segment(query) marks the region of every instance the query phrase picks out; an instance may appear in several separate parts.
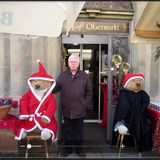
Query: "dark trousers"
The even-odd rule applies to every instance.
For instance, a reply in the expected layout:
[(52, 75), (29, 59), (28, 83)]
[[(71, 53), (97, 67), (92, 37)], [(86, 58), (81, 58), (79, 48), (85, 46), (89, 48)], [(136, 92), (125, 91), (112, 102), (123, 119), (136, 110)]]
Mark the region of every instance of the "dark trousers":
[(76, 153), (77, 152), (78, 152), (82, 151), (83, 139), (83, 118), (72, 119), (65, 117), (64, 118), (64, 133), (65, 143), (66, 147), (65, 148), (71, 151), (73, 146), (75, 146)]

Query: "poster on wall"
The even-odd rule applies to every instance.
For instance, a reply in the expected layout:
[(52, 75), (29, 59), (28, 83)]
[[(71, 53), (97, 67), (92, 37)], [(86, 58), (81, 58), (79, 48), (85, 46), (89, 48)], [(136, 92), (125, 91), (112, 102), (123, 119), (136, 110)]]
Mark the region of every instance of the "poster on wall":
[(108, 54), (106, 54), (102, 53), (102, 72), (104, 72), (108, 70)]

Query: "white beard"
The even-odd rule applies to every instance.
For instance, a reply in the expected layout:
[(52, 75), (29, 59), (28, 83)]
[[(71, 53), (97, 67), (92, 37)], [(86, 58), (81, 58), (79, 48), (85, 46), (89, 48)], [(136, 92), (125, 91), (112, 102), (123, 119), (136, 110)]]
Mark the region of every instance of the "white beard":
[(42, 99), (47, 92), (49, 88), (42, 90), (40, 90), (34, 89), (34, 93), (42, 100)]

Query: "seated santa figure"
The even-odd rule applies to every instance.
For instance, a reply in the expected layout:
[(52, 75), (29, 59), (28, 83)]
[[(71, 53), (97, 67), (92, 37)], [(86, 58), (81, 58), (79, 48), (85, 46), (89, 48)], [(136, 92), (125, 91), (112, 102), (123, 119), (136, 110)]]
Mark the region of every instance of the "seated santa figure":
[(58, 126), (57, 125), (57, 121), (55, 117), (56, 109), (56, 100), (53, 94), (52, 93), (53, 88), (55, 87), (55, 83), (56, 83), (53, 77), (47, 73), (44, 67), (38, 59), (37, 61), (39, 64), (39, 72), (37, 72), (31, 75), (27, 82), (29, 87), (28, 91), (20, 98), (20, 114), (19, 118), (20, 120), (17, 131), (15, 139), (18, 140), (25, 138), (28, 133), (33, 132), (37, 132), (37, 130), (41, 132), (41, 139), (43, 140), (47, 140), (50, 138), (54, 141), (58, 140), (57, 139), (57, 130)]
[(128, 74), (124, 75), (122, 85), (123, 83), (123, 87), (124, 88), (120, 89), (119, 94), (118, 101), (114, 117), (113, 126), (114, 130), (113, 135), (113, 142), (116, 142), (116, 133), (125, 134), (130, 133), (130, 135), (134, 137), (136, 139), (139, 151), (147, 150), (151, 148), (152, 143), (151, 128), (150, 122), (147, 116), (147, 106), (148, 108), (150, 102), (150, 98), (148, 94), (143, 90), (144, 84), (144, 77), (142, 74), (126, 73)]

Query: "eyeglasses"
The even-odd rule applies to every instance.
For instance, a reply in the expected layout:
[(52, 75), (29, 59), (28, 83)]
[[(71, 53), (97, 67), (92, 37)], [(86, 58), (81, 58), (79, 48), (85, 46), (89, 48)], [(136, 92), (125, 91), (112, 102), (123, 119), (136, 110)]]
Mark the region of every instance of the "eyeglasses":
[(79, 63), (76, 61), (69, 61), (69, 63)]

